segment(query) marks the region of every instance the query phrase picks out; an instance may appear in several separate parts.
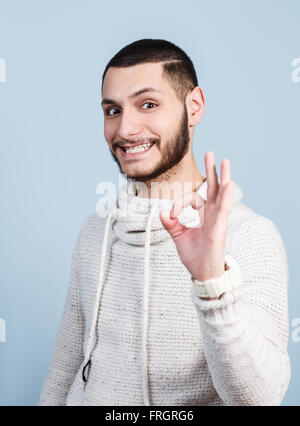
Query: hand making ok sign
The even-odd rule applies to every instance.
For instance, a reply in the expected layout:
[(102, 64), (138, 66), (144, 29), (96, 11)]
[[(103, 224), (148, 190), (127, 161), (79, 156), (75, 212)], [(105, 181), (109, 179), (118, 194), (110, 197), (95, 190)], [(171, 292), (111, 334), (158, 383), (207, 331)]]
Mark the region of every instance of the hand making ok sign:
[[(230, 163), (229, 159), (224, 159), (221, 164), (221, 178), (219, 184), (215, 164), (214, 153), (210, 151), (205, 154), (205, 163), (207, 183), (207, 201), (202, 200), (200, 196), (194, 191), (184, 195), (176, 200), (173, 205), (171, 211), (161, 211), (160, 216), (161, 222), (172, 238), (175, 244), (181, 260), (193, 277), (201, 281), (220, 277), (225, 272), (225, 246), (232, 191), (234, 184), (230, 179)], [(202, 210), (203, 221), (202, 225), (192, 228), (187, 228), (178, 221), (178, 216), (184, 208), (189, 205), (198, 210), (200, 215)]]

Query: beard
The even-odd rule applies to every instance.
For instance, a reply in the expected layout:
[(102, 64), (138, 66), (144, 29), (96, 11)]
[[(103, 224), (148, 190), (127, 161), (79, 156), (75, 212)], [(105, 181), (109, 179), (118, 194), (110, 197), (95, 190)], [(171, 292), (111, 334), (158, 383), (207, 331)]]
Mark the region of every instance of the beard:
[[(151, 173), (145, 174), (139, 174), (125, 175), (130, 179), (136, 181), (146, 182), (154, 179), (162, 175), (171, 173), (171, 169), (179, 164), (186, 154), (188, 152), (190, 139), (189, 137), (188, 122), (188, 117), (186, 105), (184, 103), (184, 109), (179, 125), (179, 127), (175, 135), (166, 142), (165, 147), (161, 152), (161, 159), (159, 163)], [(110, 148), (110, 151), (114, 161), (116, 162), (119, 168), (120, 174), (124, 173), (116, 155), (115, 155)], [(152, 141), (157, 143), (156, 140)]]

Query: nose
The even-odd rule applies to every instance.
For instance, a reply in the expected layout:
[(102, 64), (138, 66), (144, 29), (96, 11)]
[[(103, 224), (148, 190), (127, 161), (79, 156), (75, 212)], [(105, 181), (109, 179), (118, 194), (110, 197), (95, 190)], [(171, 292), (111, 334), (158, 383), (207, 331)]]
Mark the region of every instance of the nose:
[(136, 112), (129, 108), (127, 109), (124, 108), (119, 122), (119, 137), (125, 139), (130, 139), (130, 137), (141, 134), (142, 129), (142, 124), (140, 118)]

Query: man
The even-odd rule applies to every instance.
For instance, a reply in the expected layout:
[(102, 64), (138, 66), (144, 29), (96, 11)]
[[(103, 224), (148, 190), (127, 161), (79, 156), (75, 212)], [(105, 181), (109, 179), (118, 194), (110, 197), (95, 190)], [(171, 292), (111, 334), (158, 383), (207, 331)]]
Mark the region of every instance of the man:
[(242, 189), (231, 181), (229, 159), (222, 160), (220, 181), (217, 176), (213, 151), (205, 154), (206, 176), (200, 174), (192, 152), (193, 131), (203, 116), (205, 102), (192, 62), (179, 47), (165, 40), (142, 39), (126, 46), (111, 59), (104, 72), (102, 82), (102, 106), (104, 113), (104, 134), (113, 158), (127, 178), (127, 184), (122, 187), (116, 202), (105, 219), (96, 213), (89, 216), (83, 225), (74, 250), (69, 290), (52, 360), (40, 397), (39, 405), (280, 405), (287, 389), (290, 378), (290, 363), (287, 351), (288, 337), (288, 267), (285, 248), (277, 228), (272, 221), (258, 214), (241, 202)]

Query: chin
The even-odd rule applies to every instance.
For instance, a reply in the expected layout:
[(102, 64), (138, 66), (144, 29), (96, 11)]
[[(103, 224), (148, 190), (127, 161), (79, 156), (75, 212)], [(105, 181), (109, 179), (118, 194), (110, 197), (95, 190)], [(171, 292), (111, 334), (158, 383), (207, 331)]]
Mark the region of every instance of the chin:
[(144, 171), (140, 171), (142, 172), (136, 173), (123, 172), (126, 174), (127, 178), (136, 180), (137, 181), (142, 180), (140, 181), (148, 180), (147, 176), (150, 176), (150, 172), (148, 175), (148, 173)]
[(140, 169), (135, 169), (133, 170), (129, 168), (127, 169), (122, 169), (124, 174), (126, 174), (128, 178), (134, 179), (139, 180), (137, 179), (146, 180), (147, 178), (147, 176), (152, 176), (150, 175), (154, 172), (155, 168), (147, 169), (141, 167)]

